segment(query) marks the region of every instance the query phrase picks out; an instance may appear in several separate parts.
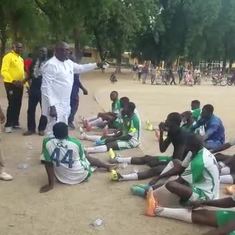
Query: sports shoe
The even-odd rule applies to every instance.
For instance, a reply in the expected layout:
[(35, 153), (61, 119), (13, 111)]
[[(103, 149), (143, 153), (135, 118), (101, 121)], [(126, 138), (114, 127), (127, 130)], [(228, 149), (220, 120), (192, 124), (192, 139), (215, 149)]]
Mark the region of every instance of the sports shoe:
[(110, 160), (111, 159), (115, 159), (116, 157), (116, 155), (112, 148), (110, 148), (108, 153), (109, 155)]
[(142, 188), (137, 186), (138, 185), (135, 185), (131, 187), (131, 191), (133, 195), (136, 195), (144, 198), (146, 194), (145, 195), (146, 190)]
[(15, 130), (19, 129), (17, 130), (23, 129), (19, 126), (21, 125), (15, 125), (14, 124), (13, 129), (17, 129)]
[(43, 130), (39, 131), (38, 132), (39, 137), (40, 136), (44, 136), (45, 135), (45, 131), (41, 131)]
[(84, 131), (79, 137), (79, 139), (84, 140), (86, 139), (86, 133)]
[(5, 127), (5, 133), (12, 133), (13, 132), (12, 127)]
[(156, 212), (155, 211), (158, 206), (158, 204), (154, 197), (153, 193), (153, 189), (151, 188), (150, 188), (147, 194), (146, 207), (145, 215), (146, 214), (148, 216), (154, 217), (156, 216)]
[(145, 129), (151, 131), (153, 131), (154, 130), (153, 125), (149, 120), (145, 122), (147, 123), (146, 124)]
[(84, 133), (84, 131), (82, 127), (80, 125), (79, 130), (80, 134)]
[(29, 131), (29, 130), (25, 132), (24, 131), (23, 136), (29, 136), (35, 134), (35, 131)]
[(111, 181), (120, 181), (121, 177), (122, 178), (120, 174), (115, 170), (111, 170), (111, 178), (110, 176)]
[(225, 188), (225, 193), (230, 195), (234, 195), (235, 193), (235, 185), (231, 185), (226, 187)]
[(13, 177), (5, 172), (2, 172), (0, 175), (0, 180), (9, 181), (13, 180)]

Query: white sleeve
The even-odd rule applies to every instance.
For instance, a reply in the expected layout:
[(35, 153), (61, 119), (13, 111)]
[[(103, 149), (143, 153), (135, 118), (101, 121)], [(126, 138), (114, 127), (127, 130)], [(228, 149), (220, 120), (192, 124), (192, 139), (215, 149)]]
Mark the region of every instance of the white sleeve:
[(180, 164), (185, 168), (187, 168), (189, 165), (191, 161), (192, 153), (193, 152), (189, 151), (186, 156), (182, 163)]
[(48, 63), (46, 63), (42, 68), (42, 76), (43, 78), (41, 90), (42, 95), (46, 97), (48, 100), (50, 106), (54, 106), (56, 103), (56, 101), (53, 96), (53, 85), (54, 81), (56, 78), (56, 74), (55, 65)]
[(76, 74), (86, 73), (87, 72), (95, 69), (96, 67), (97, 69), (97, 64), (95, 63), (84, 64), (82, 65), (83, 64), (78, 64), (73, 62), (73, 67), (75, 75)]

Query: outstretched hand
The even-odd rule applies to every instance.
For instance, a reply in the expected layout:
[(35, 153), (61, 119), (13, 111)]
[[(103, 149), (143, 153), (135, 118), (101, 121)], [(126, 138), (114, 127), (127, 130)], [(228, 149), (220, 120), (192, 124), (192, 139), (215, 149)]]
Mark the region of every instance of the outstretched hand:
[(85, 89), (83, 89), (83, 93), (84, 95), (88, 95), (88, 91)]
[(52, 118), (56, 118), (57, 120), (57, 114), (56, 107), (55, 106), (51, 106), (50, 109), (49, 114)]

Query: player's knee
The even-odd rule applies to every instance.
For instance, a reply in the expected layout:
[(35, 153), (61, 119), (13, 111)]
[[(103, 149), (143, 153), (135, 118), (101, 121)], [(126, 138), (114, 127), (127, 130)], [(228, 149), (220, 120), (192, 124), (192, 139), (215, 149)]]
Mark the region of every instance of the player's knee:
[(171, 192), (172, 192), (173, 190), (174, 192), (177, 187), (177, 183), (174, 181), (169, 181), (171, 182), (167, 182), (165, 185), (166, 189)]
[(144, 158), (143, 158), (146, 163), (150, 161), (151, 161), (152, 157), (149, 155), (145, 155)]

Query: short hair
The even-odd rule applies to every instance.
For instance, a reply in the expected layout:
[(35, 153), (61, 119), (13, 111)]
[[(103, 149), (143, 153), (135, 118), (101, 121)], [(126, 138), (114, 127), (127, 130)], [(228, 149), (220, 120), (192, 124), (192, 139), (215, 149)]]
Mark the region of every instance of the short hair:
[(167, 119), (168, 121), (173, 122), (177, 125), (180, 126), (182, 118), (181, 117), (180, 113), (176, 112), (171, 112), (173, 113), (168, 114)]
[(192, 112), (190, 111), (186, 111), (182, 113), (181, 112), (181, 117), (186, 117), (187, 119), (191, 117), (192, 117)]
[(212, 114), (213, 114), (214, 110), (214, 109), (213, 105), (209, 104), (205, 104), (207, 105), (204, 105), (203, 109)]
[(129, 102), (128, 106), (128, 110), (132, 113), (133, 113), (136, 107), (136, 106), (133, 102)]
[(193, 100), (192, 99), (191, 104), (194, 104), (200, 106), (200, 101), (198, 100)]
[(130, 101), (128, 97), (121, 97), (120, 100), (121, 103), (129, 103)]
[(68, 126), (63, 122), (60, 122), (56, 123), (53, 127), (53, 133), (56, 139), (60, 139), (60, 140), (64, 139), (68, 137)]
[(118, 96), (118, 92), (117, 91), (113, 91), (109, 94), (111, 95), (109, 96), (114, 95)]

